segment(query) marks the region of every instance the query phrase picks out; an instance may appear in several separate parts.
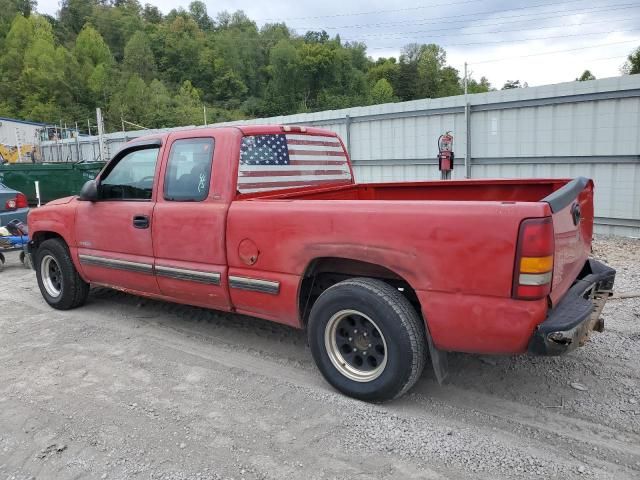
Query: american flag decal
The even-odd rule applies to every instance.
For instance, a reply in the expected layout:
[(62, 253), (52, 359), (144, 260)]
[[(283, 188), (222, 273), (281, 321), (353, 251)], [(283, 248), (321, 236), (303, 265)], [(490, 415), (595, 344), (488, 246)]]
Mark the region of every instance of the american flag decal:
[(294, 134), (269, 134), (243, 137), (241, 146), (238, 188), (239, 193), (247, 193), (297, 187), (351, 182), (351, 175), (344, 150), (337, 137)]

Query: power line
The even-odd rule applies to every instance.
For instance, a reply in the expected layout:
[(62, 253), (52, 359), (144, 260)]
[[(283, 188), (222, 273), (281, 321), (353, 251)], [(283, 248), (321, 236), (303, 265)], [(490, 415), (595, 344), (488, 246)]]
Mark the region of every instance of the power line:
[(570, 49), (558, 50), (553, 51), (522, 55), (485, 60), (474, 62), (472, 64), (479, 64), (499, 62), (501, 61), (510, 60), (540, 56), (551, 55), (559, 53), (564, 53), (588, 49), (615, 45), (619, 45), (634, 42), (638, 42), (638, 39), (630, 40), (600, 44), (574, 48)]
[[(406, 35), (419, 34), (429, 34), (430, 37), (437, 36), (462, 36), (517, 32), (522, 32), (522, 28), (507, 30), (501, 30), (474, 32), (451, 33), (451, 28), (446, 29), (430, 30), (423, 30), (399, 33), (392, 33), (388, 34), (374, 33), (361, 35), (360, 37), (393, 38), (398, 38), (400, 39), (407, 38)], [(633, 21), (637, 20), (636, 18), (626, 17), (625, 18), (600, 20), (591, 22), (583, 22), (560, 25), (555, 25), (543, 27), (525, 28), (528, 31), (544, 30), (558, 28), (564, 28), (604, 23), (609, 23)], [(434, 35), (431, 32), (443, 32), (445, 31), (450, 32), (446, 34)], [(492, 25), (472, 26), (468, 28), (477, 28)], [(357, 41), (357, 39), (342, 39), (345, 41)], [(547, 17), (555, 20), (559, 16)], [(526, 20), (520, 20), (517, 22), (522, 22)], [(500, 23), (493, 25), (502, 25)], [(627, 8), (634, 8), (632, 7), (624, 7)]]
[[(436, 17), (430, 17), (427, 19), (419, 19), (412, 21), (403, 21), (371, 23), (348, 25), (319, 27), (326, 30), (338, 30), (348, 28), (366, 28), (373, 27), (419, 25), (431, 24), (454, 23), (460, 23), (460, 17), (473, 17), (514, 11), (527, 10), (534, 8), (541, 8), (561, 4), (564, 2), (556, 2), (522, 7), (498, 10), (471, 13), (467, 14), (456, 15), (456, 20), (434, 22), (431, 20), (445, 20), (450, 18), (450, 16)], [(565, 13), (570, 12), (591, 13), (588, 11), (609, 11), (619, 6), (638, 6), (636, 2), (609, 5), (606, 7), (597, 7), (581, 8), (570, 10), (557, 10), (550, 12), (536, 12), (498, 17), (508, 19), (520, 17), (527, 17), (537, 15), (547, 15), (550, 13)], [(311, 30), (318, 29), (318, 26), (310, 27), (298, 27), (292, 26), (291, 28), (302, 30)], [(464, 19), (464, 21), (476, 20), (473, 18)]]
[[(540, 37), (535, 37), (523, 39), (516, 39), (493, 41), (480, 42), (462, 43), (456, 43), (438, 45), (442, 47), (463, 46), (470, 46), (487, 45), (509, 43), (521, 43), (530, 41), (554, 39), (586, 36), (595, 35), (603, 35), (615, 33), (629, 33), (638, 32), (638, 29), (632, 29), (628, 30), (615, 30), (603, 32), (582, 33)], [(368, 50), (389, 50), (397, 47), (390, 47), (379, 47), (371, 48)]]
[[(600, 58), (587, 60), (586, 63), (594, 63), (607, 60), (619, 59), (620, 58), (619, 54), (618, 56), (606, 57), (602, 57)], [(626, 55), (624, 59), (623, 57), (623, 61), (626, 61)]]
[[(264, 19), (267, 21), (278, 20), (276, 21), (291, 20), (303, 20), (310, 19), (335, 18), (353, 16), (360, 16), (376, 14), (395, 13), (427, 9), (444, 6), (452, 6), (468, 4), (472, 3), (485, 2), (485, 0), (463, 0), (465, 1), (439, 3), (435, 4), (423, 5), (415, 7), (410, 7), (372, 11), (331, 14), (327, 15), (305, 16), (300, 17), (270, 18)], [(585, 0), (569, 0), (562, 2), (557, 2), (545, 4), (546, 5), (554, 5), (568, 3), (575, 3)]]

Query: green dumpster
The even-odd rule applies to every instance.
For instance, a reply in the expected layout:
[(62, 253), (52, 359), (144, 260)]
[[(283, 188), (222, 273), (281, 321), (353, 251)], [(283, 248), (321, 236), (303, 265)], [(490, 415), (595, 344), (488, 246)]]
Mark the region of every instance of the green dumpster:
[(0, 182), (11, 188), (24, 193), (31, 205), (37, 205), (37, 200), (35, 186), (35, 181), (39, 181), (39, 186), (41, 201), (43, 203), (59, 198), (78, 194), (86, 181), (94, 178), (104, 166), (105, 162), (80, 162), (76, 163), (64, 162), (62, 163), (20, 163), (0, 165)]

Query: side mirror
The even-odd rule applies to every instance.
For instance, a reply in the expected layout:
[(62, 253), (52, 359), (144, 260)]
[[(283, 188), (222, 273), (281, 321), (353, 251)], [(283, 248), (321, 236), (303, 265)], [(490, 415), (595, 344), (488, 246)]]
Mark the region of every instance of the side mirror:
[(78, 198), (82, 201), (87, 201), (94, 202), (98, 200), (98, 191), (97, 182), (94, 180), (88, 180), (83, 186), (81, 190)]

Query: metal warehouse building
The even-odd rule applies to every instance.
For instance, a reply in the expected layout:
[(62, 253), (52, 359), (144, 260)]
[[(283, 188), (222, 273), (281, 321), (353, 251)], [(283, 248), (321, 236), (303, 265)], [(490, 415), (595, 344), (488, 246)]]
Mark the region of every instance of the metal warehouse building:
[[(242, 123), (264, 123), (301, 124), (325, 127), (339, 133), (348, 145), (358, 182), (386, 182), (435, 179), (439, 178), (436, 161), (438, 136), (451, 130), (455, 137), (454, 150), (457, 158), (453, 178), (522, 177), (567, 177), (586, 176), (594, 179), (596, 186), (596, 223), (598, 232), (625, 235), (640, 236), (640, 74), (607, 79), (491, 92), (479, 94), (413, 101), (226, 123), (230, 125)], [(97, 136), (42, 145), (44, 158), (51, 161), (100, 158)], [(152, 131), (140, 131), (105, 135), (105, 157), (110, 157), (125, 141)]]
[(10, 118), (0, 117), (0, 144), (15, 147), (19, 144), (33, 146), (39, 144), (39, 136), (41, 130), (46, 124), (36, 122), (26, 121)]

